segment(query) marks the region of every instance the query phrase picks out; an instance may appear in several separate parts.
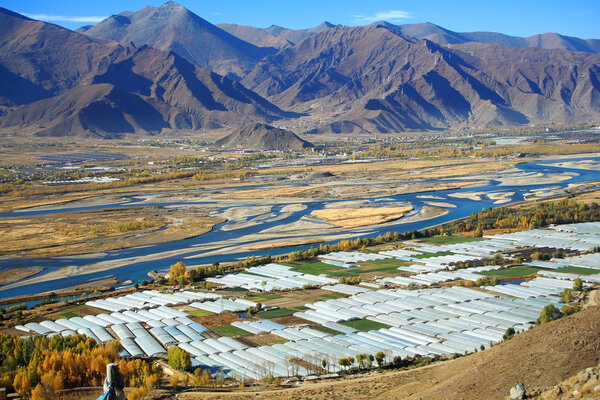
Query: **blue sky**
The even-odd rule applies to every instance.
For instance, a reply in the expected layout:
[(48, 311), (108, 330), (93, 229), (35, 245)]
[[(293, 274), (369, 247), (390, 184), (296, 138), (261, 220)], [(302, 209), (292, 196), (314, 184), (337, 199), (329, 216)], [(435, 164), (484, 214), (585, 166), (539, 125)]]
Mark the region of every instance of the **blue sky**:
[[(537, 33), (552, 32), (585, 38), (600, 38), (600, 0), (430, 0), (410, 1), (376, 0), (303, 0), (291, 2), (283, 0), (179, 0), (181, 4), (212, 23), (232, 23), (264, 27), (273, 24), (296, 29), (314, 26), (325, 20), (338, 24), (351, 25), (364, 25), (380, 19), (395, 23), (408, 23), (431, 22), (455, 31), (493, 31), (519, 36), (529, 36)], [(110, 0), (96, 1), (78, 0), (0, 0), (0, 6), (40, 19), (74, 29), (80, 26), (96, 22), (107, 16), (125, 11), (135, 11), (146, 5), (159, 6), (165, 1), (143, 0)]]

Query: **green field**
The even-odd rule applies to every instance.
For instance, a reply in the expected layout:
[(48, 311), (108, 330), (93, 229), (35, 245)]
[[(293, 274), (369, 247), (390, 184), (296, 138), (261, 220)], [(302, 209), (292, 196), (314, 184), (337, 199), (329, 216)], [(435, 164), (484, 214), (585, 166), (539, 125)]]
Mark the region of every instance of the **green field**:
[(524, 276), (534, 274), (541, 269), (540, 268), (520, 266), (518, 267), (514, 267), (506, 269), (482, 272), (478, 273), (485, 276), (497, 276), (501, 278), (511, 278)]
[(356, 329), (360, 331), (365, 331), (376, 330), (384, 328), (389, 328), (392, 326), (367, 319), (362, 319), (358, 320), (342, 322), (340, 324)]
[(225, 326), (220, 326), (211, 328), (211, 330), (224, 336), (232, 337), (241, 336), (252, 336), (253, 334), (240, 328), (230, 325), (223, 325)]
[(290, 309), (286, 308), (281, 308), (279, 309), (264, 311), (255, 314), (261, 318), (266, 319), (281, 317), (289, 316), (293, 314), (294, 314), (295, 310)]
[(397, 273), (397, 267), (403, 265), (407, 265), (407, 263), (396, 259), (382, 259), (380, 260), (374, 260), (366, 262), (361, 262), (360, 266), (352, 268), (342, 268), (320, 262), (299, 262), (283, 264), (305, 274), (314, 274), (312, 275), (326, 274), (333, 277), (342, 277), (355, 276), (367, 273), (380, 272)]
[(245, 299), (251, 301), (257, 302), (261, 302), (269, 300), (278, 299), (283, 297), (282, 295), (274, 294), (267, 294), (263, 295), (246, 297)]
[(85, 310), (90, 308), (90, 307), (84, 304), (80, 305), (79, 305), (68, 308), (64, 310), (60, 313), (60, 315), (66, 318), (70, 318), (77, 317), (82, 315), (81, 311)]
[(343, 333), (336, 330), (328, 328), (323, 326), (318, 325), (316, 326), (311, 326), (311, 328), (328, 334), (335, 335), (336, 335)]
[(451, 235), (452, 236), (438, 236), (418, 239), (418, 241), (435, 244), (450, 244), (465, 243), (484, 240), (486, 240), (482, 238), (472, 237), (467, 237)]
[(342, 296), (337, 294), (331, 293), (325, 293), (327, 294), (322, 294), (321, 297), (327, 299), (336, 299), (344, 297)]
[(196, 310), (190, 311), (185, 311), (189, 314), (195, 317), (202, 317), (214, 315), (214, 313), (209, 311), (197, 309)]
[[(331, 275), (334, 271), (347, 272), (349, 269), (344, 269), (331, 265), (320, 262), (296, 262), (294, 263), (284, 263), (284, 265), (291, 267), (295, 270), (302, 273), (307, 274), (317, 275), (322, 274), (326, 274)], [(352, 276), (352, 273), (348, 273), (347, 276)]]
[(455, 253), (449, 252), (438, 252), (434, 253), (428, 252), (420, 252), (423, 253), (415, 256), (413, 257), (419, 259), (425, 258), (436, 257), (449, 255), (453, 255)]
[(562, 268), (555, 271), (557, 272), (570, 273), (582, 275), (591, 275), (600, 272), (596, 269), (577, 267), (565, 267), (567, 268)]

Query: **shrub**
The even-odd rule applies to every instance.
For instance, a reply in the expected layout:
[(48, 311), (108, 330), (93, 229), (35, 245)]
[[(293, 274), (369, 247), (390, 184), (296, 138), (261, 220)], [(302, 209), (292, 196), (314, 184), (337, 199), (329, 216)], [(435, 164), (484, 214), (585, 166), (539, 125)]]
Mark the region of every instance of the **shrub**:
[(541, 312), (539, 317), (538, 322), (540, 325), (557, 319), (562, 317), (563, 315), (560, 310), (557, 309), (554, 305), (550, 304), (544, 307)]

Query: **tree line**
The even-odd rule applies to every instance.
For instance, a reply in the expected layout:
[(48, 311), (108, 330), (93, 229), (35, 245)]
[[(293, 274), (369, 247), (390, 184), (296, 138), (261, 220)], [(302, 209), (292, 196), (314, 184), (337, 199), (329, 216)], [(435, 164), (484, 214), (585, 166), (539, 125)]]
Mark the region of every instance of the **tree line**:
[(16, 391), (21, 397), (33, 400), (49, 400), (57, 398), (62, 390), (71, 388), (101, 385), (105, 377), (107, 363), (118, 363), (120, 372), (125, 376), (125, 385), (148, 388), (158, 387), (162, 373), (160, 368), (146, 361), (138, 359), (126, 361), (119, 358), (120, 344), (116, 341), (98, 345), (94, 340), (83, 335), (63, 337), (59, 335), (51, 337), (37, 335), (25, 339), (7, 335), (0, 335), (0, 386)]

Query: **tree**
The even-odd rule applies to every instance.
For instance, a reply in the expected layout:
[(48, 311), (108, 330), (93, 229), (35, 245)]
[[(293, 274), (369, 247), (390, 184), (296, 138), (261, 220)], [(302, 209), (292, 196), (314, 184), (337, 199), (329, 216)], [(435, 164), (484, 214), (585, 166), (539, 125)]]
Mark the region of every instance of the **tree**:
[(568, 303), (572, 301), (572, 293), (570, 289), (569, 288), (565, 288), (563, 292), (563, 301), (566, 303)]
[(178, 262), (170, 266), (169, 273), (169, 278), (171, 282), (176, 283), (174, 282), (179, 282), (181, 278), (186, 279), (190, 276), (189, 275), (186, 264), (182, 262)]
[(493, 264), (496, 265), (503, 265), (504, 261), (501, 255), (501, 254), (498, 253), (494, 255), (493, 260)]
[(321, 365), (322, 363), (322, 368), (325, 369), (327, 369), (327, 360), (325, 359), (323, 359)]
[(364, 362), (366, 355), (367, 354), (362, 353), (360, 355), (359, 353), (356, 357), (357, 363), (358, 361), (359, 368), (364, 368)]
[(338, 363), (342, 366), (346, 368), (350, 367), (353, 363), (354, 362), (354, 358), (352, 357), (345, 357), (347, 358), (342, 358), (338, 360)]
[(34, 389), (31, 394), (31, 400), (50, 400), (52, 399), (44, 389), (43, 385), (42, 384), (38, 384)]
[(481, 226), (482, 225), (479, 225), (474, 232), (473, 236), (476, 237), (482, 237), (483, 235), (483, 230)]
[(177, 374), (173, 374), (170, 379), (170, 383), (173, 388), (177, 389), (179, 386), (179, 381), (180, 383), (179, 377)]
[(197, 368), (194, 371), (194, 373), (193, 382), (195, 386), (201, 386), (206, 385), (209, 383), (210, 379), (210, 371), (205, 369)]
[(573, 290), (578, 291), (582, 291), (583, 289), (583, 284), (581, 279), (580, 278), (576, 278), (573, 282)]
[(186, 373), (182, 378), (182, 386), (187, 387), (189, 383), (189, 377)]
[(503, 340), (507, 341), (508, 340), (512, 339), (515, 336), (516, 332), (514, 328), (513, 327), (509, 327), (506, 331), (503, 336)]
[(172, 346), (168, 348), (168, 356), (167, 361), (169, 365), (177, 369), (182, 370), (186, 370), (190, 368), (191, 365), (190, 354), (178, 347)]
[(377, 363), (378, 367), (380, 367), (382, 366), (385, 359), (385, 353), (381, 352), (376, 353), (375, 355), (375, 359)]
[(141, 386), (143, 387), (137, 387), (132, 390), (127, 396), (127, 400), (143, 400), (148, 393), (148, 389), (149, 388)]
[(560, 310), (557, 309), (554, 305), (550, 304), (547, 304), (542, 310), (539, 317), (538, 322), (540, 325), (557, 319), (563, 316)]

